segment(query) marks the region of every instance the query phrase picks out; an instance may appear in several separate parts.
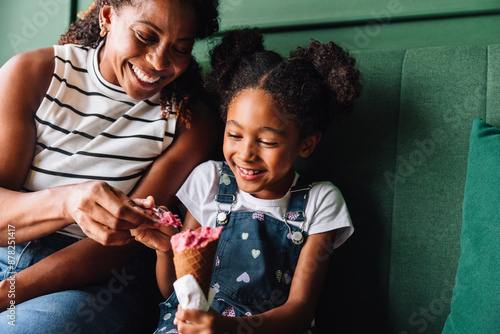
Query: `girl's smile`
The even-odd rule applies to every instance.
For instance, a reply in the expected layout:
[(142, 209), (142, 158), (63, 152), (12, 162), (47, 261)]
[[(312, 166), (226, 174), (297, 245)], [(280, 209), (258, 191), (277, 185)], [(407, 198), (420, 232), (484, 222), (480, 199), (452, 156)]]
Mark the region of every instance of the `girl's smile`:
[(249, 169), (244, 168), (240, 166), (237, 166), (240, 177), (248, 181), (250, 181), (255, 180), (263, 175), (263, 171), (259, 170)]

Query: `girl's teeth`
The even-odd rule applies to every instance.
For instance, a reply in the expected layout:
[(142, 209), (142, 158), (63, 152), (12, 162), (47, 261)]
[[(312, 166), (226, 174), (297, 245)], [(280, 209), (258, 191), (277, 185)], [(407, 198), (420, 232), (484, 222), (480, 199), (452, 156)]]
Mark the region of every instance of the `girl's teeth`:
[(148, 76), (144, 73), (138, 68), (133, 65), (132, 64), (132, 68), (134, 72), (140, 80), (145, 82), (148, 83), (154, 83), (160, 79), (160, 77), (152, 77), (152, 78)]
[(258, 174), (259, 172), (260, 171), (249, 170), (245, 170), (247, 169), (240, 168), (240, 169), (244, 174), (251, 175)]

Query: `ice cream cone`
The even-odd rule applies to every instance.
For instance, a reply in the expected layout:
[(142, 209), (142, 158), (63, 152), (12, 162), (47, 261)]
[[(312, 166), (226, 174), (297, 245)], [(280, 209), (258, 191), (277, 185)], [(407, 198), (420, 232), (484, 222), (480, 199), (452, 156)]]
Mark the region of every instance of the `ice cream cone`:
[(186, 248), (179, 253), (174, 250), (173, 252), (174, 256), (174, 263), (176, 274), (178, 279), (184, 275), (191, 274), (195, 277), (207, 299), (211, 281), (213, 264), (218, 244), (219, 239), (214, 240), (209, 242), (205, 247), (197, 248)]

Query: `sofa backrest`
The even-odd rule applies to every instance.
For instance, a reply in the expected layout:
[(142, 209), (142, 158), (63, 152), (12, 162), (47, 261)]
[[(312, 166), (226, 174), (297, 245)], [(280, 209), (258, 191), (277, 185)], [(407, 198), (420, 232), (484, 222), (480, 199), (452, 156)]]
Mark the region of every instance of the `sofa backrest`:
[(463, 194), (467, 164), (469, 134), (473, 119), (478, 116), (493, 124), (500, 125), (500, 45), (485, 46), (439, 47), (385, 51), (359, 51), (353, 53), (363, 76), (364, 90), (350, 118), (343, 124), (332, 125), (309, 160), (299, 161), (298, 170), (321, 179), (331, 180), (344, 193), (356, 230), (351, 239), (334, 253), (327, 291), (323, 296), (318, 313), (318, 325), (322, 333), (329, 333), (328, 328), (337, 328), (338, 333), (440, 333), (448, 314), (460, 250), (460, 236)]

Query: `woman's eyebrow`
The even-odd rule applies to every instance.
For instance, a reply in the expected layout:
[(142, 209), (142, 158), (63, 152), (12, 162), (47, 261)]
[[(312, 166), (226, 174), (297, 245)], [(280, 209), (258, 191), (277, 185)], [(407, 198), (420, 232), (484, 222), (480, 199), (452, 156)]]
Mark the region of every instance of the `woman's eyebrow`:
[[(143, 20), (137, 20), (136, 23), (144, 24), (149, 26), (161, 34), (163, 33), (162, 29), (161, 29), (157, 26), (149, 21)], [(194, 42), (195, 40), (195, 38), (191, 37), (183, 37), (185, 38), (180, 38), (176, 40), (179, 41), (185, 41)]]
[(163, 32), (162, 29), (161, 29), (157, 26), (149, 21), (143, 20), (137, 20), (134, 22), (147, 25), (151, 27), (155, 30), (156, 30), (161, 33)]

